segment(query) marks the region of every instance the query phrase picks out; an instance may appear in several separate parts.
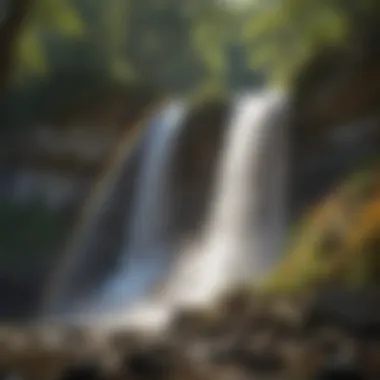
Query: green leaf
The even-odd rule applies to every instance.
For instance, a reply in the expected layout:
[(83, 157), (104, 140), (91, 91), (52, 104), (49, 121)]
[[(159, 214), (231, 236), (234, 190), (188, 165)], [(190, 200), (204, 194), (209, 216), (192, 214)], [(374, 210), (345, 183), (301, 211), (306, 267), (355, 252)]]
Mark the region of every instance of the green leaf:
[(29, 23), (24, 29), (17, 42), (15, 56), (19, 72), (30, 72), (40, 74), (44, 74), (47, 70), (47, 59), (42, 41), (40, 37), (39, 30), (33, 23)]
[(114, 61), (115, 62), (111, 62), (110, 68), (111, 76), (115, 79), (119, 79), (123, 81), (125, 80), (129, 80), (135, 78), (136, 74), (135, 73), (131, 66), (124, 60), (119, 59)]
[(85, 28), (84, 23), (76, 11), (72, 4), (71, 4), (66, 0), (38, 0), (35, 6), (35, 18), (40, 26), (42, 28), (49, 29), (66, 37), (76, 37), (84, 35)]

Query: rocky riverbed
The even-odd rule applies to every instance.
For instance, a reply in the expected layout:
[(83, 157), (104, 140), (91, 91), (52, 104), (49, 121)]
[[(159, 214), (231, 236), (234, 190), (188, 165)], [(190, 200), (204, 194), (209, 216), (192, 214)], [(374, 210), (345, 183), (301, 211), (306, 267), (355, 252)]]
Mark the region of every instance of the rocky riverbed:
[(329, 291), (317, 296), (306, 295), (288, 296), (260, 296), (239, 292), (227, 297), (216, 308), (199, 311), (183, 311), (175, 317), (166, 333), (158, 337), (144, 336), (132, 331), (120, 331), (104, 334), (99, 328), (51, 325), (2, 325), (0, 331), (0, 379), (50, 380), (99, 379), (161, 379), (186, 380), (295, 379), (380, 379), (380, 343), (379, 336), (380, 306), (380, 291), (376, 290), (346, 293)]

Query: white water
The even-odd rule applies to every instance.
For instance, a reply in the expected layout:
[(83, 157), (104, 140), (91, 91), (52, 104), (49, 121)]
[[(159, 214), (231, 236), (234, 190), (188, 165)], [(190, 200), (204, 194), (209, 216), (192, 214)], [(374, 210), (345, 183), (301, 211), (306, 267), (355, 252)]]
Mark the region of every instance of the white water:
[(211, 206), (209, 218), (206, 222), (201, 241), (184, 253), (168, 286), (166, 297), (175, 304), (190, 305), (208, 303), (228, 288), (254, 277), (262, 277), (278, 258), (279, 252), (283, 240), (285, 191), (286, 147), (284, 120), (279, 119), (282, 103), (281, 96), (271, 93), (267, 95), (246, 96), (237, 101), (228, 130), (218, 172), (214, 195), (214, 202)]
[(94, 298), (94, 308), (100, 311), (115, 311), (146, 295), (149, 286), (166, 271), (170, 260), (170, 244), (167, 240), (167, 223), (170, 212), (170, 190), (167, 185), (172, 149), (175, 145), (178, 130), (183, 125), (182, 121), (185, 113), (185, 107), (180, 103), (170, 103), (153, 119), (148, 131), (148, 139), (146, 143), (144, 158), (137, 188), (137, 197), (133, 212), (131, 230), (127, 232), (127, 241), (121, 251), (117, 272), (112, 274), (111, 278), (106, 281), (100, 292)]
[[(218, 166), (213, 201), (200, 239), (180, 253), (178, 262), (174, 266), (169, 276), (168, 281), (160, 295), (154, 299), (143, 296), (139, 298), (140, 302), (107, 322), (103, 320), (103, 326), (116, 329), (123, 326), (156, 332), (166, 327), (172, 316), (174, 311), (183, 306), (207, 306), (217, 299), (220, 295), (232, 286), (246, 282), (253, 277), (258, 278), (263, 277), (278, 259), (284, 234), (284, 223), (286, 156), (285, 122), (282, 112), (284, 106), (281, 96), (271, 93), (267, 95), (246, 96), (236, 102), (226, 135), (224, 146)], [(120, 288), (130, 282), (132, 278), (141, 277), (141, 281), (152, 280), (149, 266), (139, 267), (131, 263), (127, 271), (121, 272), (114, 282)], [(141, 241), (141, 247), (147, 246), (143, 242), (157, 243), (157, 238), (150, 240), (146, 232), (154, 229), (139, 229), (137, 217), (135, 229), (135, 241)], [(144, 210), (153, 223), (160, 214), (151, 214), (163, 210), (152, 207)], [(168, 254), (164, 252), (156, 261), (157, 269), (161, 266)], [(154, 173), (146, 171), (143, 177), (152, 180)], [(160, 166), (160, 173), (155, 172), (155, 176), (164, 175), (163, 166)], [(162, 177), (160, 181), (156, 178), (155, 184), (167, 182)], [(125, 294), (120, 294), (120, 301), (126, 302)], [(104, 295), (110, 297), (109, 287)], [(135, 251), (138, 256), (145, 251)], [(146, 182), (142, 180), (142, 185), (146, 186)], [(140, 260), (136, 257), (136, 264)]]
[[(94, 309), (113, 313), (107, 321), (103, 317), (97, 320), (103, 327), (116, 329), (121, 326), (126, 327), (159, 330), (165, 326), (175, 309), (184, 305), (202, 306), (215, 300), (219, 295), (232, 286), (245, 282), (249, 279), (262, 277), (278, 259), (284, 234), (285, 180), (287, 158), (286, 145), (286, 124), (283, 98), (277, 94), (270, 93), (243, 97), (236, 100), (225, 137), (224, 145), (217, 168), (213, 200), (200, 238), (176, 254), (177, 260), (171, 268), (172, 254), (166, 232), (166, 219), (170, 214), (169, 170), (178, 130), (183, 126), (184, 106), (174, 103), (163, 110), (159, 117), (154, 118), (148, 134), (149, 138), (137, 190), (132, 229), (126, 234), (127, 242), (120, 255), (119, 269), (104, 285), (101, 292), (93, 299)], [(168, 280), (158, 297), (149, 297), (149, 287), (166, 275)]]

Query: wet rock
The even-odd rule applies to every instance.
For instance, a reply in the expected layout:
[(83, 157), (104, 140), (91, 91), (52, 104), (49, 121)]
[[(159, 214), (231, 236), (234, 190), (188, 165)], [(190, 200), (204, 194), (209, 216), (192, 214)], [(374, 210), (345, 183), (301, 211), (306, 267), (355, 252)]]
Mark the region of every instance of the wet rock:
[(278, 374), (282, 372), (285, 368), (285, 364), (283, 359), (278, 353), (272, 352), (255, 352), (248, 349), (240, 348), (231, 353), (230, 359), (232, 363), (238, 366), (243, 368), (245, 370), (258, 375)]
[[(17, 370), (29, 380), (56, 380), (76, 378), (114, 380), (128, 379), (233, 380), (246, 380), (251, 378), (285, 380), (323, 379), (358, 378), (362, 376), (369, 380), (379, 380), (380, 347), (378, 323), (338, 324), (344, 318), (340, 315), (326, 314), (313, 325), (305, 327), (303, 322), (309, 318), (309, 305), (296, 298), (281, 296), (261, 296), (240, 292), (222, 302), (213, 309), (205, 310), (182, 310), (174, 320), (172, 327), (166, 334), (149, 338), (131, 331), (97, 332), (90, 329), (47, 326), (35, 328), (16, 326), (5, 328), (0, 333), (0, 343), (3, 350), (1, 355), (2, 365)], [(10, 344), (11, 340), (22, 343)]]
[(221, 301), (220, 308), (228, 314), (246, 314), (251, 312), (254, 306), (263, 306), (262, 303), (263, 300), (258, 298), (259, 297), (254, 298), (254, 294), (248, 289), (236, 289), (224, 297)]
[(311, 350), (307, 343), (303, 340), (293, 340), (295, 341), (282, 343), (278, 346), (278, 350), (281, 354), (284, 361), (286, 367), (285, 372), (289, 379), (303, 379), (312, 378), (320, 364), (321, 361), (318, 353), (313, 350)]
[(376, 287), (362, 289), (355, 291), (348, 291), (344, 289), (326, 289), (314, 297), (313, 301), (308, 314), (305, 318), (305, 325), (311, 330), (319, 326), (326, 325), (335, 325), (341, 329), (352, 330), (360, 326), (372, 325), (376, 325), (380, 319), (380, 289)]
[(317, 380), (366, 380), (366, 377), (361, 374), (357, 369), (348, 367), (345, 367), (341, 368), (336, 368), (324, 369), (320, 371), (315, 375), (314, 379)]
[(265, 330), (273, 327), (273, 319), (270, 310), (271, 300), (256, 294), (253, 294), (251, 290), (238, 289), (224, 297), (221, 301), (218, 308), (218, 312), (223, 318), (223, 323), (224, 329), (228, 329), (229, 333), (246, 336), (245, 335), (254, 333), (258, 331)]
[(173, 321), (173, 325), (171, 329), (172, 334), (183, 339), (191, 339), (196, 337), (211, 338), (218, 336), (226, 332), (225, 317), (215, 310), (183, 310), (177, 314)]
[(23, 376), (16, 372), (7, 372), (1, 373), (0, 371), (0, 380), (25, 380), (25, 378)]
[(0, 369), (0, 380), (5, 380), (11, 376), (12, 374), (12, 373), (9, 369), (5, 368), (1, 368), (3, 369)]
[(192, 106), (178, 137), (178, 141), (173, 153), (173, 160), (171, 181), (172, 185), (173, 202), (175, 212), (172, 223), (172, 229), (181, 234), (192, 236), (192, 232), (198, 232), (200, 227), (199, 221), (203, 220), (207, 211), (208, 203), (213, 190), (213, 183), (210, 179), (214, 176), (215, 166), (219, 156), (225, 131), (225, 126), (228, 115), (228, 106), (225, 101), (213, 100)]
[(212, 363), (214, 358), (220, 350), (224, 350), (222, 349), (226, 346), (222, 344), (214, 344), (213, 342), (205, 341), (198, 341), (196, 340), (187, 345), (186, 350), (186, 354), (189, 359), (190, 360), (195, 363)]
[(186, 354), (186, 348), (179, 340), (175, 343), (166, 340), (159, 342), (146, 344), (134, 350), (128, 354), (124, 360), (121, 372), (122, 374), (121, 378), (130, 378), (136, 380), (142, 379), (163, 380), (170, 379), (193, 380), (205, 380), (212, 379), (203, 365), (199, 367), (199, 363), (191, 361)]
[(301, 325), (309, 311), (310, 307), (312, 301), (310, 295), (298, 295), (300, 296), (284, 297), (278, 297), (274, 301), (271, 308), (271, 312), (275, 315), (277, 319), (282, 321), (290, 326), (290, 325), (297, 326), (297, 327)]
[(78, 364), (70, 366), (64, 369), (60, 376), (59, 375), (59, 380), (107, 380), (107, 377), (99, 366), (95, 364), (89, 364)]
[(310, 344), (314, 345), (319, 351), (325, 354), (330, 357), (334, 355), (343, 354), (342, 349), (346, 355), (351, 355), (353, 351), (353, 347), (354, 343), (352, 339), (349, 335), (343, 331), (339, 329), (333, 328), (320, 328), (316, 329), (311, 339)]
[(176, 352), (167, 347), (161, 346), (156, 347), (147, 347), (138, 349), (128, 355), (124, 362), (123, 369), (125, 374), (129, 375), (136, 379), (166, 379), (173, 371), (179, 363), (177, 362), (178, 356)]
[(1, 351), (0, 360), (0, 366), (4, 366), (6, 367), (10, 366), (12, 367), (15, 361), (16, 361), (23, 357), (30, 348), (30, 344), (27, 335), (23, 330), (13, 326), (3, 326), (0, 330), (0, 353)]
[(357, 327), (355, 331), (358, 338), (360, 340), (364, 342), (380, 342), (380, 318), (378, 322), (365, 324), (362, 325)]
[(131, 351), (133, 348), (138, 347), (141, 340), (138, 335), (132, 332), (129, 332), (119, 331), (114, 333), (113, 333), (109, 336), (108, 341), (109, 346), (117, 351), (117, 352), (125, 354)]
[(217, 349), (214, 354), (212, 359), (215, 364), (224, 366), (231, 365), (241, 368), (245, 371), (251, 372), (257, 374), (277, 374), (282, 372), (285, 368), (286, 364), (282, 355), (276, 348), (271, 345), (270, 336), (269, 338), (266, 336), (261, 340), (256, 337), (251, 338), (251, 340), (241, 341), (238, 340), (229, 346)]
[(380, 328), (379, 324), (364, 326), (357, 331), (358, 337), (358, 360), (359, 366), (362, 372), (366, 375), (368, 379), (376, 379), (380, 378)]

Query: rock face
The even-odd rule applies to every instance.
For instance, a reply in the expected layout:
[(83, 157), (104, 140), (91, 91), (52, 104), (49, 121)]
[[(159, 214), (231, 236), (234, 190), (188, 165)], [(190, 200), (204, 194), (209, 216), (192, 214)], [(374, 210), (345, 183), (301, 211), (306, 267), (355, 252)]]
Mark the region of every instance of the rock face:
[(83, 104), (81, 109), (69, 107), (65, 119), (57, 120), (42, 121), (34, 127), (30, 127), (12, 138), (13, 143), (5, 149), (1, 162), (1, 169), (8, 172), (13, 172), (11, 184), (7, 186), (9, 190), (8, 197), (15, 197), (17, 201), (26, 201), (40, 197), (51, 207), (60, 209), (69, 207), (82, 199), (88, 188), (99, 175), (123, 135), (133, 128), (155, 99), (151, 94), (140, 94), (136, 88), (135, 93), (122, 92), (115, 90), (110, 93), (106, 91), (100, 99), (94, 99), (91, 104)]
[(228, 121), (228, 107), (227, 102), (214, 100), (193, 106), (183, 128), (176, 150), (173, 154), (175, 158), (172, 169), (173, 193), (176, 197), (175, 203), (177, 210), (176, 215), (173, 221), (173, 226), (179, 226), (179, 232), (187, 230), (190, 234), (197, 231), (198, 225), (198, 221), (203, 220), (206, 210), (206, 206), (209, 202), (214, 181), (215, 168), (222, 146), (224, 134)]
[[(11, 372), (16, 372), (27, 378), (49, 379), (168, 379), (205, 380), (219, 378), (229, 380), (255, 378), (270, 379), (339, 378), (376, 380), (380, 374), (378, 363), (380, 348), (379, 329), (363, 320), (358, 321), (356, 328), (348, 323), (349, 313), (330, 316), (334, 308), (319, 295), (275, 296), (238, 292), (211, 311), (200, 311), (191, 315), (187, 312), (163, 336), (152, 338), (144, 337), (121, 331), (109, 336), (90, 328), (75, 332), (63, 326), (5, 326), (1, 329), (0, 340), (1, 347), (0, 362), (3, 368)], [(357, 297), (370, 300), (364, 290), (360, 295), (345, 294), (347, 304), (351, 310), (358, 306)], [(362, 310), (372, 306), (367, 302), (361, 305)], [(328, 318), (320, 318), (321, 311), (327, 313)], [(379, 301), (379, 291), (376, 298), (369, 301)], [(308, 323), (311, 318), (315, 318), (313, 324)], [(340, 300), (345, 295), (341, 291)]]
[(304, 64), (293, 84), (297, 125), (301, 137), (315, 145), (318, 141), (322, 141), (330, 129), (370, 114), (375, 114), (379, 104), (378, 93), (380, 86), (380, 62), (377, 46), (367, 46), (363, 40), (358, 44), (352, 40), (349, 46), (342, 48), (333, 47), (320, 49)]
[[(347, 48), (331, 48), (318, 51), (304, 66), (294, 84), (294, 111), (291, 132), (293, 146), (292, 155), (291, 201), (292, 219), (303, 230), (296, 233), (295, 241), (290, 247), (292, 259), (283, 264), (289, 269), (295, 264), (297, 271), (305, 273), (303, 269), (313, 267), (312, 273), (306, 274), (304, 279), (315, 277), (340, 281), (344, 277), (361, 276), (352, 272), (367, 271), (367, 280), (372, 281), (378, 276), (378, 259), (373, 259), (378, 253), (376, 240), (378, 225), (377, 190), (373, 190), (378, 185), (369, 185), (371, 195), (367, 197), (366, 190), (355, 190), (357, 183), (361, 183), (361, 176), (366, 176), (369, 183), (377, 183), (380, 121), (379, 109), (380, 65), (378, 50), (373, 44), (373, 36), (378, 34), (378, 26), (373, 30), (365, 30), (366, 35), (359, 45), (354, 42)], [(331, 267), (340, 268), (340, 274), (332, 275)], [(369, 259), (371, 263), (365, 270), (361, 265)], [(291, 280), (292, 274), (283, 275)], [(352, 195), (345, 195), (346, 191)]]
[[(291, 132), (293, 163), (292, 162), (293, 177), (292, 181), (293, 207), (297, 210), (302, 210), (306, 205), (315, 203), (346, 176), (357, 168), (358, 162), (379, 151), (380, 145), (379, 134), (380, 117), (379, 113), (380, 63), (377, 45), (372, 42), (378, 34), (378, 26), (373, 30), (359, 30), (359, 35), (368, 32), (366, 36), (349, 42), (345, 48), (326, 47), (319, 50), (305, 63), (295, 79), (292, 87), (293, 101), (293, 119), (291, 125)], [(346, 139), (351, 135), (351, 142), (332, 142), (332, 136), (342, 129), (346, 131)]]

